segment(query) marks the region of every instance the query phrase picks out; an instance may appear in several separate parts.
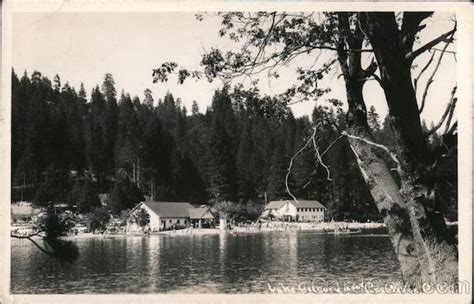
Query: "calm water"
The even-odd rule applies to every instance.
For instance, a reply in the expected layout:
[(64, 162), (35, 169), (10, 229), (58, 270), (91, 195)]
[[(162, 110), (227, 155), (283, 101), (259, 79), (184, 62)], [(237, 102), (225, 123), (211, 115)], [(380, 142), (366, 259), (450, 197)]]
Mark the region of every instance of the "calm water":
[(401, 278), (398, 266), (389, 238), (385, 236), (363, 235), (326, 235), (313, 232), (269, 232), (237, 235), (226, 234), (207, 236), (183, 236), (119, 237), (109, 238), (93, 237), (74, 240), (80, 249), (80, 258), (72, 266), (64, 267), (49, 259), (27, 240), (12, 240), (11, 281), (11, 293), (149, 293), (194, 292), (247, 293), (252, 292), (265, 293), (269, 292), (269, 285), (278, 286), (282, 285), (295, 286), (303, 282), (322, 279), (343, 282), (358, 282), (362, 278), (383, 281), (397, 281)]

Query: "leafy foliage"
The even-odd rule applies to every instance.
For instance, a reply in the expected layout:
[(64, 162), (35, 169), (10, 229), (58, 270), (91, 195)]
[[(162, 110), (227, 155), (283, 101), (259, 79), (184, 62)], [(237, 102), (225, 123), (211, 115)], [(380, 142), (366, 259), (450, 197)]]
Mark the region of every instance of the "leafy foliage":
[(89, 218), (90, 222), (90, 227), (93, 232), (94, 232), (98, 230), (105, 230), (106, 226), (109, 222), (111, 217), (109, 212), (107, 208), (101, 207), (94, 209)]
[(150, 223), (150, 216), (146, 209), (142, 208), (136, 212), (134, 218), (135, 222), (141, 227), (143, 228), (144, 227)]

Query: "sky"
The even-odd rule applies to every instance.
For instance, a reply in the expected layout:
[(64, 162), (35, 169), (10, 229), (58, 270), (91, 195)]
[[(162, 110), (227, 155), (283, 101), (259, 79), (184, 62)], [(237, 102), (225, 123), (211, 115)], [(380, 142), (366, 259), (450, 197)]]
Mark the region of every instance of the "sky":
[[(149, 12), (123, 12), (119, 13), (99, 12), (95, 13), (85, 12), (47, 12), (45, 13), (14, 13), (13, 18), (13, 67), (20, 77), (26, 69), (29, 76), (35, 69), (51, 79), (58, 73), (63, 84), (67, 81), (77, 89), (82, 81), (89, 96), (92, 88), (103, 81), (104, 74), (109, 72), (113, 75), (118, 92), (124, 91), (143, 98), (143, 92), (147, 87), (152, 91), (155, 101), (162, 97), (169, 91), (190, 110), (193, 100), (197, 100), (201, 113), (210, 105), (214, 90), (222, 85), (218, 80), (213, 82), (189, 80), (182, 85), (177, 84), (176, 78), (170, 78), (170, 82), (153, 84), (151, 71), (165, 61), (174, 61), (190, 69), (199, 68), (200, 56), (212, 47), (218, 47), (225, 50), (235, 49), (236, 45), (227, 39), (219, 37), (218, 32), (220, 19), (213, 16), (206, 17), (204, 21), (198, 22), (193, 13)], [(429, 123), (438, 121), (444, 110), (456, 81), (455, 57), (451, 54), (445, 54), (428, 96), (426, 108), (421, 115)], [(280, 70), (281, 77), (277, 80), (269, 80), (262, 76), (259, 85), (262, 92), (268, 94), (279, 94), (294, 83), (296, 67), (314, 64), (317, 68), (336, 56), (333, 51), (322, 51), (318, 59), (315, 63), (315, 54), (300, 58)], [(453, 28), (452, 15), (437, 13), (426, 21), (427, 26), (420, 34), (421, 44)], [(387, 108), (383, 91), (376, 81), (368, 81), (364, 87), (364, 95), (368, 107), (373, 104), (382, 118), (387, 114)], [(321, 98), (322, 104), (326, 98), (337, 98), (345, 102), (345, 91), (342, 77), (337, 77), (340, 71), (334, 71), (320, 83), (321, 87), (330, 87), (332, 91)], [(306, 101), (291, 106), (295, 116), (310, 115), (315, 105), (315, 101)], [(419, 70), (429, 58), (430, 54), (426, 53), (416, 59), (413, 75), (417, 75)], [(429, 69), (420, 82), (422, 89), (430, 73)], [(365, 65), (370, 64), (370, 58), (366, 57), (362, 59)], [(250, 79), (237, 79), (247, 84)], [(454, 51), (455, 43), (447, 48)]]

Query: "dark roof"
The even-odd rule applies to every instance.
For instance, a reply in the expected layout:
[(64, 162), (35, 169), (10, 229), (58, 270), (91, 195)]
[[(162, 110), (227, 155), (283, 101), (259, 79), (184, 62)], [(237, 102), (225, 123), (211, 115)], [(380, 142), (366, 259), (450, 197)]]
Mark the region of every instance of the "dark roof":
[[(202, 207), (197, 208), (193, 206), (187, 202), (162, 202), (146, 201), (141, 203), (149, 208), (161, 218), (180, 218), (201, 219), (215, 219), (210, 212), (208, 207)], [(141, 205), (139, 204), (134, 209)]]
[(145, 205), (158, 215), (163, 218), (186, 218), (190, 216), (189, 211), (187, 210), (195, 208), (189, 203), (187, 202), (141, 202)]
[(295, 201), (293, 200), (289, 202), (293, 203), (297, 208), (327, 208), (319, 202), (320, 201), (312, 200), (299, 200)]
[(210, 212), (208, 207), (200, 207), (198, 208), (193, 208), (188, 210), (190, 217), (190, 219), (212, 219), (214, 218)]
[(288, 201), (279, 200), (281, 201), (271, 201), (265, 206), (265, 210), (272, 209), (279, 209)]

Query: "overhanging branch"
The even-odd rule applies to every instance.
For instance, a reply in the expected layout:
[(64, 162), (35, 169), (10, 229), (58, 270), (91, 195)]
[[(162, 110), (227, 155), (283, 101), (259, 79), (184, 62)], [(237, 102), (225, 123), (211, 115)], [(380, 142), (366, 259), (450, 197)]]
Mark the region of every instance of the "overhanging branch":
[(455, 25), (453, 29), (443, 34), (429, 42), (424, 45), (416, 50), (408, 53), (405, 56), (407, 60), (413, 61), (416, 57), (440, 43), (444, 41), (449, 37), (452, 37), (447, 42), (448, 44), (452, 39), (453, 34), (456, 32), (457, 25), (455, 22)]

